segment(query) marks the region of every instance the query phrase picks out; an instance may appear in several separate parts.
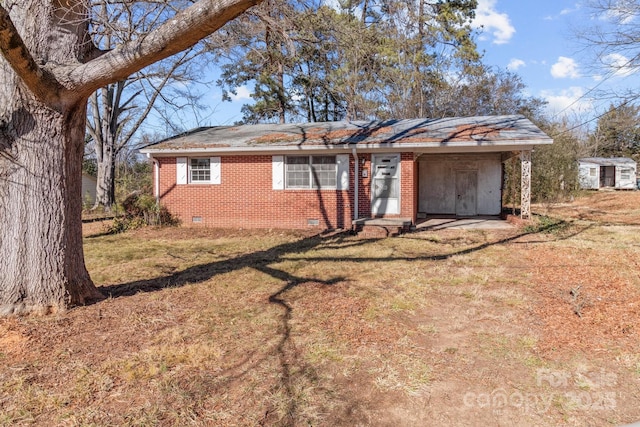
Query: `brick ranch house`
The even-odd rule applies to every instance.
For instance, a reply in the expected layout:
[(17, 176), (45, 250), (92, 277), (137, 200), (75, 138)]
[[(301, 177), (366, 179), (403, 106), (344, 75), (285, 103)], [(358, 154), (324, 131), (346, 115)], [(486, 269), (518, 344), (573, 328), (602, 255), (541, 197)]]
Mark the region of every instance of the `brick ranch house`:
[(214, 227), (343, 229), (377, 217), (411, 226), (428, 215), (449, 215), (461, 217), (499, 215), (502, 209), (503, 163), (514, 156), (522, 157), (522, 215), (529, 216), (531, 152), (536, 145), (553, 143), (552, 139), (524, 117), (516, 115), (457, 118), (291, 124), (268, 124), (201, 128), (149, 145), (142, 149), (154, 162), (154, 191), (159, 202), (180, 218), (184, 225), (195, 224)]

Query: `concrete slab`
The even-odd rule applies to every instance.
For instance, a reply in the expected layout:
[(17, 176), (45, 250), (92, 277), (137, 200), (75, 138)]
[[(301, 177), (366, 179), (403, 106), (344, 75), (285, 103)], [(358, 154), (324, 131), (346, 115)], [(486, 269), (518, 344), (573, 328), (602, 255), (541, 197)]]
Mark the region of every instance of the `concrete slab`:
[(422, 220), (420, 220), (416, 226), (416, 231), (431, 230), (456, 229), (502, 229), (507, 230), (515, 227), (511, 224), (499, 217), (487, 216), (485, 217), (457, 218), (429, 218)]

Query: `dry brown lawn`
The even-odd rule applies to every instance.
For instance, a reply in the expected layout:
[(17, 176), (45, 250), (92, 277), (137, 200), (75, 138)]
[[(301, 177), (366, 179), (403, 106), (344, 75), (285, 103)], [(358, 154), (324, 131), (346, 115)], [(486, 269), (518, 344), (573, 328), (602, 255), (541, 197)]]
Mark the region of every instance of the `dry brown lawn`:
[(105, 224), (87, 223), (85, 247), (87, 265), (96, 284), (109, 296), (105, 301), (54, 316), (0, 319), (0, 425), (83, 426), (87, 425), (236, 426), (275, 425), (279, 426), (556, 425), (619, 425), (640, 420), (640, 192), (593, 193), (568, 205), (534, 207), (537, 213), (550, 215), (510, 231), (447, 230), (419, 232), (388, 239), (363, 239), (343, 234), (313, 236), (309, 233), (174, 228), (141, 230), (118, 235), (101, 235)]

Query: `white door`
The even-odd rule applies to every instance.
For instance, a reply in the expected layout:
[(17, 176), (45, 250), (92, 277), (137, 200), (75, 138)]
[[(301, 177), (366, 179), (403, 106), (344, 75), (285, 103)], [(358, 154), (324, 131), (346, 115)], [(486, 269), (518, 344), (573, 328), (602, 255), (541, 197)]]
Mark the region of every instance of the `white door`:
[(477, 171), (456, 171), (456, 216), (473, 216), (477, 215)]
[(400, 214), (400, 175), (399, 171), (400, 165), (400, 154), (391, 154), (389, 155), (373, 155), (372, 162), (373, 171), (372, 174), (372, 199), (371, 203), (372, 215)]

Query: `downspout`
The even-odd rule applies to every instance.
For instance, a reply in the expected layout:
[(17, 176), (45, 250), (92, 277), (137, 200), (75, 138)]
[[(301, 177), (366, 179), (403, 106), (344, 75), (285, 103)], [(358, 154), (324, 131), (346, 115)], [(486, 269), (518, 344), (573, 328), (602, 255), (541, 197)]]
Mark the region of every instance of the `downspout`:
[(159, 184), (160, 186), (159, 171), (160, 166), (157, 159), (152, 157), (149, 153), (148, 156), (152, 159), (154, 167), (154, 194), (156, 201), (156, 205), (159, 206), (160, 202), (160, 191)]
[(358, 210), (359, 202), (359, 160), (357, 154), (355, 146), (352, 150), (352, 154), (354, 158), (355, 167), (354, 168), (354, 208), (353, 212), (354, 218), (352, 219), (357, 220), (359, 217), (359, 208)]

